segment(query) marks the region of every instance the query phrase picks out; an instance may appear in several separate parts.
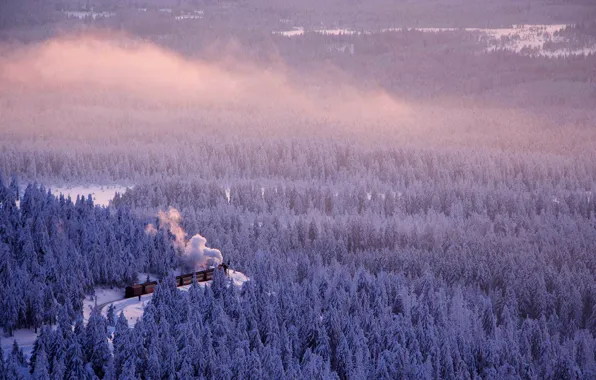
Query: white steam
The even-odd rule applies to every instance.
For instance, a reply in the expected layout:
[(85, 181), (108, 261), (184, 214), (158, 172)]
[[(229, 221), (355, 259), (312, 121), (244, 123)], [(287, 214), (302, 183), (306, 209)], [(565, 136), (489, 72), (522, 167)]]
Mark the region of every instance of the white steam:
[[(223, 257), (220, 250), (212, 248), (206, 246), (207, 240), (199, 234), (194, 235), (190, 240), (186, 240), (187, 234), (180, 224), (182, 218), (180, 212), (176, 209), (171, 207), (166, 211), (159, 211), (158, 215), (159, 223), (159, 227), (168, 229), (171, 234), (175, 236), (174, 245), (182, 254), (182, 260), (184, 264), (192, 268), (196, 271), (203, 269), (209, 266), (215, 266), (223, 263)], [(148, 224), (145, 229), (146, 233), (154, 235), (158, 232), (153, 224)]]
[(195, 234), (187, 243), (184, 252), (184, 256), (186, 257), (187, 263), (197, 270), (207, 266), (218, 265), (223, 263), (223, 257), (220, 250), (207, 247), (206, 244), (207, 240), (199, 234)]

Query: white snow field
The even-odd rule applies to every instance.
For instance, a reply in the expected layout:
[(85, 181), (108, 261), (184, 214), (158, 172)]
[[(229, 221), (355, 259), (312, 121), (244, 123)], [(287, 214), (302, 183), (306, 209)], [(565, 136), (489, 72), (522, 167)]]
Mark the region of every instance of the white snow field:
[(33, 329), (22, 329), (14, 331), (14, 337), (5, 337), (0, 334), (0, 342), (5, 358), (12, 350), (12, 346), (15, 339), (21, 349), (22, 347), (24, 353), (27, 358), (29, 358), (33, 348), (37, 335)]
[[(142, 317), (144, 308), (152, 297), (152, 293), (141, 296), (141, 302), (137, 297), (124, 299), (125, 288), (95, 288), (95, 296), (87, 296), (84, 301), (83, 309), (84, 321), (87, 322), (92, 309), (96, 304), (101, 307), (103, 316), (107, 316), (107, 310), (110, 304), (114, 304), (117, 317), (122, 311), (127, 318), (130, 328), (136, 324), (137, 319)], [(26, 357), (30, 357), (37, 335), (33, 329), (22, 329), (14, 331), (14, 337), (8, 337), (0, 336), (0, 341), (5, 357), (9, 354), (12, 349), (13, 341), (16, 340)], [(234, 285), (240, 287), (250, 279), (245, 274), (230, 269), (228, 275), (232, 280)], [(199, 286), (207, 286), (211, 284), (211, 281), (199, 282)], [(181, 291), (188, 291), (190, 285), (178, 287)], [(146, 275), (140, 277), (144, 281)], [(110, 328), (109, 332), (113, 332), (113, 328)]]
[(73, 202), (77, 199), (77, 195), (86, 197), (91, 194), (95, 205), (108, 206), (111, 201), (115, 196), (116, 192), (123, 193), (125, 192), (127, 188), (131, 188), (133, 186), (117, 185), (93, 185), (77, 185), (55, 186), (51, 186), (49, 187), (52, 193), (56, 196), (63, 194), (65, 197), (70, 196)]
[(97, 304), (98, 306), (103, 308), (104, 305), (108, 305), (113, 302), (123, 299), (125, 291), (123, 288), (106, 288), (100, 287), (95, 289), (95, 296), (86, 296), (83, 302), (83, 315), (85, 323), (87, 323), (91, 313), (92, 308)]
[[(529, 24), (525, 25), (513, 25), (508, 28), (392, 28), (381, 29), (381, 32), (385, 32), (400, 31), (405, 29), (418, 31), (426, 33), (433, 33), (461, 31), (480, 33), (487, 41), (488, 46), (486, 51), (503, 50), (510, 51), (521, 54), (555, 57), (596, 53), (596, 45), (575, 49), (563, 48), (551, 50), (544, 49), (544, 44), (550, 42), (565, 42), (565, 39), (555, 34), (568, 26), (564, 24), (540, 24), (534, 25)], [(313, 29), (312, 32), (325, 35), (346, 35), (371, 34), (371, 31), (361, 31), (349, 29)], [(289, 30), (272, 32), (275, 34), (287, 37), (299, 36), (305, 34), (306, 30), (304, 27), (294, 27)]]
[[(123, 194), (128, 188), (132, 188), (133, 185), (126, 186), (117, 184), (113, 185), (98, 185), (92, 184), (90, 185), (62, 185), (56, 186), (50, 185), (45, 187), (54, 195), (58, 197), (61, 193), (66, 197), (70, 197), (74, 203), (78, 195), (86, 198), (90, 193), (95, 205), (108, 206), (117, 192)], [(23, 184), (19, 190), (21, 195), (25, 192), (26, 184)], [(20, 199), (17, 202), (17, 207), (20, 207)]]

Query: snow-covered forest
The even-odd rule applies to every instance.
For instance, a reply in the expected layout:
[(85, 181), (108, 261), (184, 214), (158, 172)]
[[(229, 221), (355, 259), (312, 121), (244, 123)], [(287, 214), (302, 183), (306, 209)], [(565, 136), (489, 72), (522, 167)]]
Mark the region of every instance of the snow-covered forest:
[[(200, 1), (24, 0), (0, 4), (0, 109), (0, 379), (596, 379), (596, 53), (596, 6), (587, 1), (454, 0), (407, 2), (310, 1)], [(226, 263), (211, 279), (177, 288), (176, 276), (216, 263)], [(159, 279), (154, 293), (124, 299), (126, 286)], [(73, 193), (79, 188), (102, 192), (100, 197)]]
[[(157, 211), (172, 206), (182, 211), (184, 229), (205, 235), (212, 246), (219, 247), (233, 266), (252, 277), (241, 290), (226, 286), (223, 275), (211, 287), (180, 294), (167, 279), (138, 324), (129, 330), (120, 319), (114, 338), (114, 356), (102, 352), (99, 360), (94, 350), (106, 350), (107, 334), (97, 338), (89, 329), (105, 329), (106, 321), (96, 315), (97, 326), (81, 326), (72, 333), (63, 320), (56, 331), (44, 327), (36, 350), (46, 371), (94, 371), (96, 375), (160, 378), (176, 373), (181, 379), (196, 376), (207, 378), (297, 378), (303, 376), (351, 378), (500, 378), (520, 376), (544, 378), (589, 378), (595, 375), (596, 289), (595, 167), (582, 162), (551, 160), (542, 156), (428, 151), (413, 149), (373, 150), (282, 143), (266, 150), (229, 150), (226, 159), (212, 155), (225, 171), (207, 180), (161, 180), (138, 185), (115, 198), (110, 208), (95, 207), (84, 199), (74, 201), (56, 198), (42, 188), (30, 185), (20, 197), (20, 208), (15, 207), (18, 185), (10, 184), (2, 190), (3, 242), (3, 324), (4, 330), (55, 323), (58, 319), (77, 320), (83, 294), (97, 285), (126, 283), (139, 271), (164, 274), (178, 266), (172, 235), (162, 231), (154, 237), (144, 232), (147, 222), (154, 222)], [(8, 356), (6, 365), (16, 371), (24, 363), (16, 352)], [(205, 168), (217, 164), (204, 160)]]

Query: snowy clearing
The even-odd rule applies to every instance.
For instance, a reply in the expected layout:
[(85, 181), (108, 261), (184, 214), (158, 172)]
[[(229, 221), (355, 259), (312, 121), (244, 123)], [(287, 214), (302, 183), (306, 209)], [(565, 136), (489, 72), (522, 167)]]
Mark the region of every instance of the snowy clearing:
[(95, 288), (95, 296), (86, 296), (83, 302), (83, 314), (85, 323), (87, 322), (90, 316), (92, 308), (97, 304), (101, 309), (103, 306), (122, 299), (124, 296), (124, 288)]
[(86, 11), (82, 11), (68, 10), (61, 13), (65, 14), (68, 18), (75, 18), (80, 20), (89, 19), (94, 19), (92, 20), (103, 18), (111, 18), (116, 14), (112, 12), (104, 12)]
[[(393, 32), (405, 30), (412, 30), (427, 33), (436, 33), (462, 31), (482, 34), (487, 40), (488, 46), (486, 51), (504, 50), (524, 54), (554, 57), (574, 55), (584, 55), (596, 53), (596, 45), (573, 49), (563, 49), (545, 50), (544, 45), (551, 42), (565, 42), (565, 38), (554, 35), (569, 26), (564, 24), (514, 25), (509, 28), (385, 28), (380, 32)], [(345, 29), (314, 29), (309, 31), (325, 35), (348, 35), (369, 34), (373, 31), (361, 31)], [(294, 27), (289, 30), (273, 32), (275, 34), (288, 37), (304, 35), (307, 30), (303, 27)]]
[(28, 358), (30, 357), (37, 335), (33, 329), (22, 329), (14, 331), (14, 337), (9, 337), (1, 336), (0, 341), (5, 358), (12, 350), (12, 346), (15, 339), (19, 345), (19, 347), (23, 349), (24, 355)]
[(93, 184), (89, 185), (82, 185), (50, 186), (51, 193), (57, 196), (62, 194), (66, 197), (70, 196), (74, 203), (78, 195), (86, 197), (91, 194), (95, 205), (108, 206), (116, 193), (124, 193), (127, 188), (131, 188), (133, 186), (117, 185), (98, 185)]

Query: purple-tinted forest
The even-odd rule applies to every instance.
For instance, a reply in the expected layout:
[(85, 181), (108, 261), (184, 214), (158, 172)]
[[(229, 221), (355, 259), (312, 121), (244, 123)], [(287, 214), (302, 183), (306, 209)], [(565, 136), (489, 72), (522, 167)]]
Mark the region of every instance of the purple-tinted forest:
[[(4, 0), (0, 2), (0, 328), (0, 379), (596, 379), (596, 6), (590, 1), (304, 1), (143, 1)], [(175, 275), (214, 266), (214, 279), (179, 287)], [(126, 285), (159, 281), (153, 293), (124, 300)], [(104, 205), (94, 193), (108, 190), (118, 186)], [(69, 196), (53, 189), (94, 189)]]

